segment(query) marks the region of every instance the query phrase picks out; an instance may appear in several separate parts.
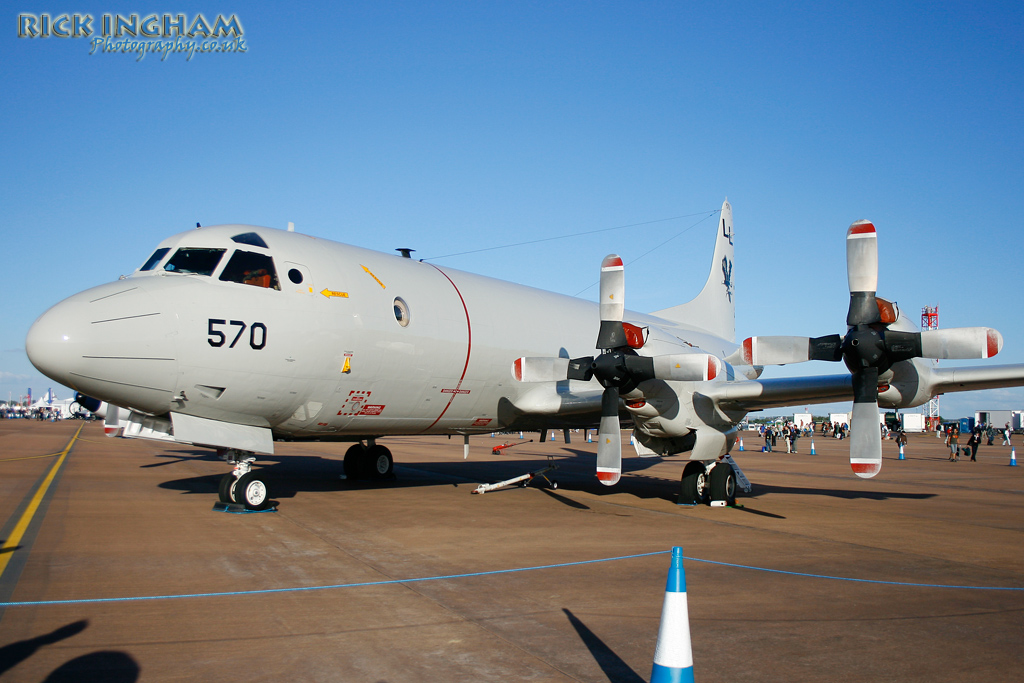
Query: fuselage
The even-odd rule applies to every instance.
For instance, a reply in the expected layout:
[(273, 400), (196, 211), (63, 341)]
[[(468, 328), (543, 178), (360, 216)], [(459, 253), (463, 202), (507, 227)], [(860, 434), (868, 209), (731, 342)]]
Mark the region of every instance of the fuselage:
[[(514, 427), (523, 415), (516, 407), (536, 387), (513, 380), (511, 363), (520, 356), (576, 357), (594, 354), (599, 319), (597, 303), (292, 232), (238, 224), (187, 231), (164, 240), (147, 263), (129, 277), (76, 294), (43, 313), (30, 330), (26, 344), (31, 360), (44, 374), (82, 393), (149, 415), (176, 413), (272, 429), (277, 438), (339, 438), (389, 434), (474, 433)], [(659, 318), (627, 312), (625, 320), (650, 328), (644, 355), (703, 351), (724, 358), (737, 348), (730, 341)], [(563, 382), (558, 389), (566, 393), (600, 392), (597, 382)]]

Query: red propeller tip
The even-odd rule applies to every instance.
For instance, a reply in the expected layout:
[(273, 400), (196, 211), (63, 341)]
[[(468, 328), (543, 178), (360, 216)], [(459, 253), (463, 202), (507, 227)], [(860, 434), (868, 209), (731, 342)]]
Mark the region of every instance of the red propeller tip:
[(743, 358), (744, 362), (748, 365), (753, 365), (753, 357), (752, 353), (753, 337), (744, 339), (742, 344), (743, 352), (742, 350)]
[(985, 358), (989, 358), (999, 354), (1001, 343), (1000, 334), (994, 329), (989, 329), (987, 332), (987, 346)]
[(623, 263), (620, 257), (617, 255), (612, 254), (605, 257), (602, 263), (602, 269), (617, 268), (623, 268)]
[(881, 470), (881, 462), (877, 461), (855, 462), (851, 461), (851, 465), (852, 471), (860, 477), (865, 478), (870, 478), (875, 476)]
[(863, 220), (853, 223), (848, 230), (848, 237), (859, 235), (876, 234), (876, 230), (874, 225), (869, 221)]

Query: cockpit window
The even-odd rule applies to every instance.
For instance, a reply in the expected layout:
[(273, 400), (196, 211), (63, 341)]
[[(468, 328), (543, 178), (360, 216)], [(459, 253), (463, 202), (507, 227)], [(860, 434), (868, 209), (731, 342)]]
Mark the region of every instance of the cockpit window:
[(142, 271), (148, 271), (153, 270), (156, 266), (164, 257), (169, 252), (170, 248), (160, 248), (154, 252), (140, 269)]
[(251, 232), (234, 235), (231, 239), (237, 243), (266, 248), (268, 248), (268, 246), (262, 238), (257, 233)]
[(225, 267), (219, 279), (223, 281), (227, 281), (273, 289), (280, 290), (280, 286), (272, 258), (264, 254), (240, 250), (236, 250)]
[(212, 274), (221, 259), (225, 249), (209, 248), (180, 248), (164, 266), (165, 271), (187, 274), (195, 274), (208, 276)]

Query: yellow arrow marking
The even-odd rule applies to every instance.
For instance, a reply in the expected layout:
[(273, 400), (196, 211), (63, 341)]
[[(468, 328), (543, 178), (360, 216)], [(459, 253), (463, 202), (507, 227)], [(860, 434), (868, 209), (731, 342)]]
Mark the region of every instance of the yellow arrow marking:
[(343, 292), (331, 290), (325, 288), (325, 289), (320, 292), (323, 295), (328, 298), (334, 297), (347, 298), (349, 297), (348, 292)]
[(383, 289), (387, 289), (383, 282), (364, 265), (360, 264), (363, 270), (373, 278)]

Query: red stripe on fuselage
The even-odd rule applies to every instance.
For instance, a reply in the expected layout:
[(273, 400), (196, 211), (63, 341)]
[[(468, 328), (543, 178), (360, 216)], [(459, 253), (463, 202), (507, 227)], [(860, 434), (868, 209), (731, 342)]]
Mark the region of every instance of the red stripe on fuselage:
[(466, 304), (461, 292), (457, 286), (448, 275), (434, 264), (427, 264), (432, 266), (450, 282), (458, 295), (466, 316), (467, 334), (467, 354), (462, 372), (458, 382), (451, 394), (451, 397), (446, 405), (434, 422), (420, 433), (425, 433), (434, 427), (440, 420), (447, 411), (457, 396), (460, 395), (460, 389), (465, 377), (470, 359), (472, 347), (472, 331), (470, 318)]

